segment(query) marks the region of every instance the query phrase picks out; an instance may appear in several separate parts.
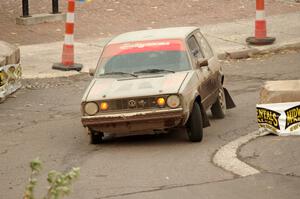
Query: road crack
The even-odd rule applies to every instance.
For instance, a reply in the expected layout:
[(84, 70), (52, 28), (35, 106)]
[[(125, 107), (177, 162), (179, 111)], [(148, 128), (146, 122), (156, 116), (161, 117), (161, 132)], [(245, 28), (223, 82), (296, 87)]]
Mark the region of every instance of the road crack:
[(158, 191), (168, 190), (180, 188), (187, 187), (200, 186), (214, 183), (218, 183), (232, 181), (237, 179), (235, 178), (231, 178), (229, 179), (225, 179), (213, 181), (208, 182), (196, 183), (187, 184), (181, 185), (164, 185), (152, 188), (152, 189), (138, 191), (132, 192), (123, 193), (119, 194), (108, 195), (101, 197), (95, 198), (98, 199), (103, 199), (119, 197), (127, 196), (131, 195), (135, 195), (145, 193), (157, 192)]

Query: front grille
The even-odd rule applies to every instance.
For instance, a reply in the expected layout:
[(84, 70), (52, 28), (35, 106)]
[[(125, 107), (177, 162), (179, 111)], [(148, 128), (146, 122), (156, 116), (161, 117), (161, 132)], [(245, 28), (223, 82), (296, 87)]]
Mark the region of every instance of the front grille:
[[(111, 100), (107, 101), (109, 104), (109, 109), (110, 111), (121, 110), (133, 110), (144, 109), (148, 109), (159, 108), (157, 104), (156, 105), (156, 101), (158, 97), (143, 97), (139, 98), (130, 98)], [(166, 100), (166, 96), (158, 96), (161, 97), (165, 97)]]

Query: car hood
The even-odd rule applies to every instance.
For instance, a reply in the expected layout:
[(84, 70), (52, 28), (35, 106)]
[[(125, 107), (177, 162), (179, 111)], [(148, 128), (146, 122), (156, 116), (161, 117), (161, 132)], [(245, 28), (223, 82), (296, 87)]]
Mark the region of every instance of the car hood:
[(154, 95), (165, 94), (178, 93), (179, 90), (187, 75), (188, 75), (188, 71), (183, 71), (185, 72), (180, 72), (164, 74), (159, 74), (143, 76), (139, 76), (138, 78), (132, 77), (128, 78), (94, 78), (89, 87), (83, 99), (83, 100), (88, 101), (111, 99), (126, 98), (131, 97), (150, 96)]

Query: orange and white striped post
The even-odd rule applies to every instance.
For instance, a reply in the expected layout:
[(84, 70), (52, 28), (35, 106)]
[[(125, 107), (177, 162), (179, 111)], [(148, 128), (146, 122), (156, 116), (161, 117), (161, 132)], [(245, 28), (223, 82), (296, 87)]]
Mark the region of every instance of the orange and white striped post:
[(74, 32), (75, 12), (75, 0), (68, 0), (68, 9), (65, 26), (65, 37), (63, 47), (62, 58), (62, 62), (60, 63), (55, 63), (52, 67), (52, 69), (54, 69), (66, 71), (73, 70), (79, 71), (83, 68), (82, 64), (78, 64), (74, 63)]
[(255, 30), (255, 37), (248, 37), (246, 40), (246, 42), (254, 45), (263, 45), (272, 44), (275, 40), (275, 38), (273, 37), (267, 37), (267, 28), (265, 16), (265, 5), (264, 0), (256, 0), (256, 11)]

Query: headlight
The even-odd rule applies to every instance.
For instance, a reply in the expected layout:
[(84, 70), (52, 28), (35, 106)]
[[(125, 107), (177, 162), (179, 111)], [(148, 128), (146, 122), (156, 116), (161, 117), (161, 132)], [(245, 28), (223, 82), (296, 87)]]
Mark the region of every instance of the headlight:
[(167, 105), (171, 108), (175, 108), (179, 107), (180, 103), (180, 98), (176, 95), (172, 95), (168, 97), (167, 101)]
[(98, 105), (94, 102), (89, 102), (85, 104), (84, 109), (85, 113), (86, 113), (91, 116), (96, 114), (99, 110)]

